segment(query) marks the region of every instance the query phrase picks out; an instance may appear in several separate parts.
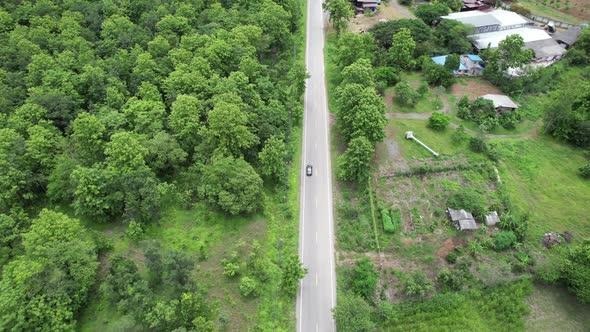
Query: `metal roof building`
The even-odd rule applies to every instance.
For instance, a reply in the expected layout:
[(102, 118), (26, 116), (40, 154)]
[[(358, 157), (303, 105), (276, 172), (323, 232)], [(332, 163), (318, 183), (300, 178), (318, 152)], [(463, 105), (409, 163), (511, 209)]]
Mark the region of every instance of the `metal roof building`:
[(533, 22), (514, 12), (499, 9), (485, 12), (479, 10), (455, 13), (452, 13), (442, 18), (451, 19), (475, 26), (477, 33), (469, 36), (468, 37), (476, 48), (480, 50), (488, 48), (497, 48), (500, 42), (506, 39), (508, 36), (516, 34), (522, 37), (526, 48), (531, 49), (535, 52), (535, 62), (549, 64), (561, 58), (566, 52), (565, 48), (561, 46), (544, 30), (535, 26)]
[(470, 230), (479, 229), (472, 214), (462, 209), (460, 210), (455, 210), (451, 208), (448, 208), (447, 211), (451, 220), (455, 223), (455, 227), (461, 231), (466, 230)]

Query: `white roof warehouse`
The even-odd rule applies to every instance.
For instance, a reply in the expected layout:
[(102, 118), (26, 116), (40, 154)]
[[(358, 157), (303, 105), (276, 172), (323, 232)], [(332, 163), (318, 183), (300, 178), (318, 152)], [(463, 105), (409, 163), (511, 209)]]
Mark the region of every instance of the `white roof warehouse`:
[(535, 62), (541, 64), (548, 65), (560, 59), (567, 51), (560, 45), (544, 30), (538, 27), (531, 21), (514, 12), (499, 9), (487, 12), (475, 11), (452, 13), (442, 18), (455, 20), (467, 24), (475, 26), (477, 33), (469, 36), (468, 37), (478, 50), (484, 49), (489, 47), (494, 48), (498, 47), (499, 43), (507, 37), (516, 34), (522, 36), (526, 48), (531, 49), (535, 52)]

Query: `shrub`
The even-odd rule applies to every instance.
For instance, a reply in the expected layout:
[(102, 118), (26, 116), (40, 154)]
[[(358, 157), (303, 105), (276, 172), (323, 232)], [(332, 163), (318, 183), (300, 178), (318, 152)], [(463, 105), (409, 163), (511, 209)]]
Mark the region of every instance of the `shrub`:
[(240, 279), (239, 289), (242, 296), (247, 297), (251, 296), (255, 297), (259, 295), (258, 288), (258, 284), (255, 279), (245, 276)]
[(130, 221), (127, 228), (125, 232), (126, 237), (134, 241), (137, 241), (141, 239), (144, 235), (144, 231), (140, 223), (137, 222), (132, 220), (133, 221)]
[(469, 138), (469, 134), (465, 131), (465, 127), (463, 125), (459, 125), (455, 130), (451, 136), (452, 141), (456, 144), (460, 144), (464, 142)]
[(494, 249), (497, 250), (503, 250), (511, 248), (517, 241), (517, 237), (515, 233), (511, 231), (500, 231), (496, 236), (494, 239)]
[(567, 253), (562, 269), (562, 276), (569, 290), (575, 294), (580, 302), (586, 303), (590, 303), (590, 239), (584, 239), (582, 243), (574, 247)]
[(370, 302), (373, 300), (379, 274), (374, 268), (370, 260), (366, 257), (358, 261), (353, 273), (352, 284), (352, 291), (361, 296), (365, 299)]
[(454, 250), (453, 252), (450, 252), (445, 258), (446, 261), (451, 264), (455, 264), (457, 260), (458, 257), (456, 252), (455, 254)]
[(382, 81), (386, 83), (386, 86), (393, 86), (397, 84), (400, 80), (399, 72), (396, 68), (390, 67), (378, 67), (374, 69), (376, 80), (377, 81)]
[(225, 258), (221, 261), (223, 266), (223, 274), (227, 277), (231, 277), (229, 278), (236, 276), (240, 273), (240, 269), (239, 258), (236, 252), (232, 252), (229, 259), (225, 259)]
[(417, 92), (410, 87), (406, 82), (400, 82), (395, 85), (394, 89), (395, 95), (396, 93), (395, 101), (400, 104), (406, 106), (414, 106), (418, 100), (420, 96)]
[(485, 197), (479, 192), (472, 188), (467, 188), (459, 191), (455, 193), (448, 199), (447, 203), (449, 207), (456, 209), (464, 209), (469, 212), (473, 213), (476, 218), (483, 220), (487, 212), (487, 201)]
[(451, 270), (445, 268), (438, 274), (436, 279), (442, 290), (447, 291), (458, 291), (462, 289), (466, 279), (463, 272), (459, 270), (455, 270), (451, 271)]
[(384, 231), (388, 233), (393, 233), (395, 232), (395, 228), (392, 222), (391, 218), (387, 209), (382, 209), (381, 212), (381, 216), (383, 224)]
[(426, 82), (422, 82), (418, 88), (417, 88), (416, 92), (423, 96), (427, 94), (429, 90), (428, 84)]
[(588, 163), (588, 164), (584, 166), (579, 169), (580, 173), (580, 175), (584, 178), (590, 178), (590, 163)]
[(422, 298), (434, 290), (432, 283), (426, 276), (423, 272), (419, 271), (415, 271), (410, 274), (403, 277), (402, 279), (401, 286), (404, 294), (411, 297), (418, 297)]
[(487, 147), (485, 142), (482, 138), (478, 137), (472, 137), (469, 142), (469, 146), (472, 151), (480, 153), (483, 152), (485, 152)]
[(435, 130), (440, 131), (445, 130), (448, 125), (450, 121), (450, 118), (445, 114), (438, 112), (433, 112), (428, 122), (428, 127), (429, 127)]

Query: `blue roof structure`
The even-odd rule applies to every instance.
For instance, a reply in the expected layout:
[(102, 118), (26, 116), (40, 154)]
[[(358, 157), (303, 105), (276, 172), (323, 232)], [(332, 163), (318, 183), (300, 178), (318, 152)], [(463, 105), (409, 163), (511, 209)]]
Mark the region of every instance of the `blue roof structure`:
[[(444, 56), (438, 56), (430, 58), (437, 64), (442, 66), (444, 65), (446, 61), (447, 55), (442, 55)], [(467, 70), (468, 68), (462, 63), (460, 63), (458, 70)]]
[(471, 54), (468, 54), (466, 55), (470, 60), (475, 61), (483, 61), (480, 56)]

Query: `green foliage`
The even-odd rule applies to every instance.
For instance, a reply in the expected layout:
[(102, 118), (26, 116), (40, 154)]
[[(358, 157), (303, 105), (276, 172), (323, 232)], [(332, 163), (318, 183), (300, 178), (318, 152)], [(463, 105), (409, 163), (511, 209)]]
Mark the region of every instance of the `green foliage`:
[(419, 271), (414, 271), (408, 274), (407, 274), (402, 277), (400, 286), (403, 292), (406, 296), (411, 297), (423, 298), (434, 290), (432, 283), (423, 272)]
[(366, 178), (370, 173), (370, 164), (374, 151), (373, 145), (363, 136), (354, 138), (351, 140), (347, 149), (337, 160), (337, 175), (339, 179), (346, 181), (360, 181)]
[(348, 21), (351, 19), (354, 13), (352, 5), (349, 1), (343, 0), (327, 0), (322, 4), (324, 9), (330, 12), (329, 19), (338, 35), (342, 31), (346, 29)]
[(125, 232), (126, 237), (134, 241), (139, 241), (144, 235), (144, 231), (140, 223), (137, 222), (133, 220), (131, 221), (130, 221)]
[(447, 56), (445, 60), (444, 67), (451, 71), (458, 70), (460, 67), (460, 59), (459, 55), (455, 54), (451, 54)]
[(223, 274), (228, 277), (232, 277), (237, 276), (240, 272), (240, 267), (239, 258), (236, 252), (234, 252), (230, 255), (230, 259), (224, 259), (222, 260), (223, 270)]
[(429, 127), (435, 130), (440, 131), (445, 130), (448, 125), (450, 122), (450, 118), (446, 114), (438, 112), (433, 112), (431, 116), (428, 121), (428, 127)]
[[(432, 38), (432, 29), (421, 20), (419, 19), (400, 19), (396, 20), (389, 20), (385, 22), (380, 22), (373, 26), (369, 31), (374, 37), (376, 44), (385, 49), (389, 49), (392, 47), (394, 35), (405, 28), (410, 30), (412, 39), (419, 45), (428, 41)], [(418, 56), (422, 54), (415, 54)]]
[(259, 286), (255, 279), (245, 276), (240, 279), (239, 290), (240, 288), (240, 293), (245, 297), (253, 296), (254, 297), (258, 296), (258, 288)]
[(450, 87), (455, 81), (454, 75), (452, 70), (450, 70), (444, 66), (441, 66), (435, 63), (429, 58), (424, 58), (422, 65), (422, 71), (427, 82), (432, 86), (442, 86), (446, 88)]
[(410, 87), (407, 83), (402, 81), (396, 84), (394, 88), (395, 96), (395, 101), (403, 106), (409, 106), (414, 107), (420, 97), (420, 94)]
[(451, 12), (459, 12), (463, 6), (463, 2), (460, 0), (436, 0), (433, 2), (444, 4), (448, 6)]
[(34, 221), (29, 231), (23, 235), (24, 255), (14, 260), (4, 267), (0, 287), (0, 329), (5, 330), (11, 329), (30, 330), (72, 330), (76, 323), (74, 314), (84, 305), (89, 291), (94, 282), (98, 264), (95, 246), (89, 235), (77, 220), (70, 218), (63, 214), (44, 209)]
[(244, 213), (252, 213), (260, 207), (260, 197), (262, 193), (262, 181), (259, 176), (249, 164), (242, 159), (235, 159), (231, 157), (215, 158), (211, 164), (205, 166), (203, 170), (202, 180), (202, 184), (199, 190), (200, 195), (210, 203), (233, 215)]
[(584, 178), (590, 178), (590, 163), (589, 163), (584, 166), (579, 168), (580, 175)]
[(459, 125), (455, 130), (452, 135), (451, 138), (454, 144), (461, 144), (465, 142), (469, 138), (469, 134), (466, 131), (464, 126), (463, 125)]
[(443, 291), (458, 291), (462, 289), (466, 280), (464, 276), (464, 272), (457, 270), (451, 270), (444, 268), (437, 276), (436, 280), (439, 285)]
[(401, 28), (398, 32), (393, 35), (392, 41), (392, 45), (389, 51), (392, 63), (401, 69), (411, 69), (414, 65), (413, 56), (416, 45), (416, 43), (412, 37), (410, 29), (406, 28)]
[(386, 233), (393, 233), (395, 232), (395, 228), (389, 213), (389, 210), (385, 209), (381, 209), (381, 217), (383, 225), (383, 228)]
[(447, 255), (445, 258), (446, 261), (451, 264), (455, 264), (457, 260), (458, 257), (456, 252), (453, 251), (448, 254)]
[(503, 250), (511, 248), (516, 242), (517, 241), (517, 237), (514, 232), (510, 231), (501, 231), (495, 236), (494, 241), (494, 249), (497, 250)]
[(371, 261), (367, 258), (363, 258), (357, 262), (352, 274), (351, 289), (354, 293), (361, 296), (370, 303), (373, 302), (375, 295), (375, 291), (379, 275), (378, 271), (375, 270)]
[(397, 303), (382, 302), (379, 312), (380, 322), (380, 329), (394, 331), (430, 331), (434, 325), (441, 330), (463, 331), (470, 330), (478, 330), (478, 331), (499, 329), (506, 330), (524, 330), (524, 315), (530, 310), (524, 298), (532, 292), (532, 284), (529, 278), (516, 281), (506, 282), (484, 290), (474, 290), (466, 292), (450, 292), (440, 293), (427, 300), (416, 302), (408, 301)]
[(375, 330), (375, 325), (371, 318), (373, 310), (371, 306), (361, 297), (350, 293), (348, 293), (338, 297), (338, 302), (334, 310), (334, 317), (338, 331), (345, 332), (367, 332)]
[(565, 140), (574, 145), (581, 147), (590, 147), (590, 84), (584, 83), (573, 87), (567, 87), (561, 88), (550, 94), (545, 106), (546, 112), (544, 121), (546, 131), (553, 136)]
[(303, 278), (307, 272), (307, 269), (303, 267), (302, 263), (300, 262), (299, 257), (294, 255), (291, 255), (286, 258), (282, 264), (281, 269), (281, 289), (287, 296), (292, 297), (296, 295), (299, 283), (299, 280)]
[(375, 86), (375, 72), (372, 66), (370, 60), (363, 58), (359, 59), (350, 65), (345, 67), (344, 68), (341, 73), (342, 82), (341, 83), (342, 85), (349, 84), (356, 84), (363, 85), (368, 87)]
[(336, 92), (336, 99), (338, 107), (337, 118), (337, 123), (342, 134), (347, 142), (356, 137), (364, 136), (373, 144), (382, 140), (385, 135), (384, 130), (387, 120), (385, 117), (385, 105), (382, 98), (376, 94), (374, 87), (367, 87), (356, 84), (349, 84), (339, 86)]
[(463, 209), (473, 214), (478, 220), (483, 220), (488, 210), (488, 204), (486, 199), (480, 192), (470, 186), (469, 188), (462, 188), (450, 196), (447, 202), (448, 206), (454, 209)]
[(445, 15), (449, 14), (450, 10), (448, 6), (444, 3), (439, 2), (435, 2), (431, 4), (425, 4), (419, 5), (415, 11), (415, 15), (419, 18), (423, 20), (427, 25), (432, 25), (441, 19), (441, 16), (445, 16)]
[(383, 82), (388, 86), (393, 86), (397, 84), (401, 79), (399, 73), (400, 72), (396, 69), (397, 68), (384, 66), (385, 67), (378, 67), (374, 69), (375, 75), (377, 82)]
[(341, 67), (346, 67), (361, 59), (366, 59), (372, 62), (374, 61), (376, 49), (374, 43), (373, 36), (369, 34), (358, 34), (350, 32), (344, 32), (338, 37), (336, 50), (334, 55), (336, 64)]
[(580, 302), (586, 303), (590, 303), (590, 239), (584, 239), (581, 243), (572, 248), (566, 255), (565, 260), (561, 269), (562, 277), (571, 292), (575, 294)]
[(286, 176), (287, 168), (285, 160), (288, 154), (287, 147), (282, 139), (273, 136), (268, 139), (259, 155), (259, 158), (262, 165), (262, 173), (267, 176), (269, 176), (275, 181), (279, 182)]
[(487, 149), (487, 145), (485, 141), (480, 137), (473, 137), (469, 139), (469, 146), (472, 151), (480, 153), (485, 152)]

